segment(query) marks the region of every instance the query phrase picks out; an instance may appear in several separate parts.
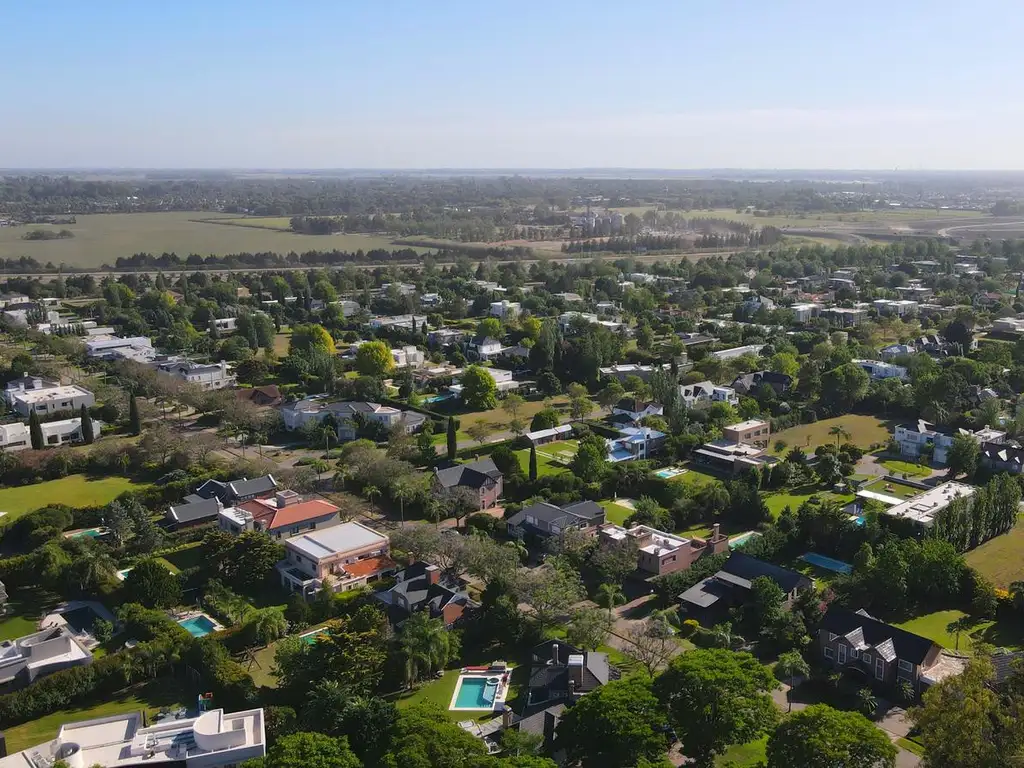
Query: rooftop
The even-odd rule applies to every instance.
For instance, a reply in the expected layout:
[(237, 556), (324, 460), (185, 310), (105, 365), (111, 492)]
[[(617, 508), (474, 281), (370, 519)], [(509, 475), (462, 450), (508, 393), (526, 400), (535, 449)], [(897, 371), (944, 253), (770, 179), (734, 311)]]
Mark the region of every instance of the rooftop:
[(969, 498), (975, 491), (975, 487), (957, 482), (945, 482), (886, 510), (885, 514), (911, 520), (930, 527), (934, 521), (935, 515), (957, 498)]
[(286, 545), (316, 560), (342, 553), (376, 545), (385, 547), (389, 541), (388, 537), (372, 529), (357, 522), (348, 522), (325, 529), (311, 532), (290, 538), (286, 541)]
[(749, 420), (726, 426), (725, 429), (737, 431), (746, 431), (752, 429), (760, 428), (768, 426), (768, 422), (756, 419), (749, 419)]

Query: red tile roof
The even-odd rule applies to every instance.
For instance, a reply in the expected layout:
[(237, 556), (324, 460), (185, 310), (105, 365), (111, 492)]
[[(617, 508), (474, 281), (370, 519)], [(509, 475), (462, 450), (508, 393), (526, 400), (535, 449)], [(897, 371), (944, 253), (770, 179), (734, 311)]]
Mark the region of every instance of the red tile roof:
[(255, 520), (262, 522), (268, 530), (272, 530), (293, 525), (321, 517), (330, 515), (339, 511), (338, 507), (324, 500), (316, 499), (289, 505), (279, 509), (263, 501), (254, 499), (237, 506), (251, 513)]
[(385, 556), (379, 556), (362, 559), (354, 563), (344, 565), (342, 569), (352, 577), (363, 577), (370, 576), (389, 569), (398, 568), (397, 563), (390, 558)]

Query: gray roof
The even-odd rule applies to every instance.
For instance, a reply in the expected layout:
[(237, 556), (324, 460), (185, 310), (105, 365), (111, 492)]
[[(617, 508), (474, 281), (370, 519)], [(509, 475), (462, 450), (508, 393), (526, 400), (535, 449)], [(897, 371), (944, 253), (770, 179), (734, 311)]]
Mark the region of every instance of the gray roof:
[(205, 499), (218, 498), (225, 504), (230, 504), (236, 501), (251, 498), (258, 495), (271, 493), (277, 489), (278, 483), (270, 474), (261, 477), (250, 479), (243, 479), (226, 482), (214, 480), (209, 480), (201, 484), (196, 490), (196, 495)]
[(684, 602), (702, 608), (708, 608), (729, 594), (727, 588), (713, 576), (704, 579), (681, 594), (678, 598)]
[(490, 458), (485, 458), (466, 464), (459, 464), (436, 471), (436, 478), (441, 485), (446, 488), (452, 488), (458, 486), (464, 486), (474, 488), (479, 488), (499, 479), (503, 475)]
[(175, 523), (191, 522), (216, 517), (221, 507), (217, 497), (210, 498), (170, 507), (168, 517)]

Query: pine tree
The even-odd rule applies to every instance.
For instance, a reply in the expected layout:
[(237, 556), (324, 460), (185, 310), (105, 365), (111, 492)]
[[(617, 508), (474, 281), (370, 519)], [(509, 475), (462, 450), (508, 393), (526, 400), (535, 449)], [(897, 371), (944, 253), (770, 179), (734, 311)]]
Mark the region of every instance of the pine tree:
[(449, 417), (447, 428), (447, 454), (448, 460), (454, 462), (456, 457), (457, 449), (457, 441), (455, 421), (453, 417)]
[(85, 405), (83, 404), (80, 409), (80, 420), (82, 437), (85, 444), (92, 444), (95, 439), (93, 424)]
[(129, 408), (129, 425), (130, 431), (133, 435), (137, 435), (141, 434), (142, 425), (137, 402), (135, 395), (132, 395), (130, 399)]
[(529, 464), (529, 477), (530, 481), (536, 481), (538, 477), (538, 469), (536, 447), (535, 445), (531, 445)]
[(38, 415), (34, 409), (29, 417), (29, 427), (31, 444), (33, 449), (40, 450), (44, 447), (44, 439)]

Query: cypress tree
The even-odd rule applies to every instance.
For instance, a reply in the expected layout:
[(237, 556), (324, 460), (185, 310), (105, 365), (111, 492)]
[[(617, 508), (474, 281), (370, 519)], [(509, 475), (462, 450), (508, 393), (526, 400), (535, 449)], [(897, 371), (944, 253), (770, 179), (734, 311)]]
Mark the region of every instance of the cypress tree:
[(535, 445), (531, 445), (529, 464), (529, 477), (530, 481), (536, 481), (538, 477), (538, 469), (536, 447)]
[(457, 441), (455, 421), (453, 417), (449, 417), (447, 428), (447, 456), (449, 461), (455, 461), (457, 450)]
[(29, 416), (29, 426), (31, 445), (34, 450), (41, 450), (44, 446), (44, 439), (38, 415), (34, 409)]
[(80, 409), (81, 431), (84, 443), (87, 444), (92, 444), (95, 439), (93, 424), (85, 405), (83, 404)]
[(130, 399), (129, 408), (129, 424), (130, 432), (134, 435), (139, 435), (141, 432), (141, 419), (138, 408), (136, 398), (133, 394)]

